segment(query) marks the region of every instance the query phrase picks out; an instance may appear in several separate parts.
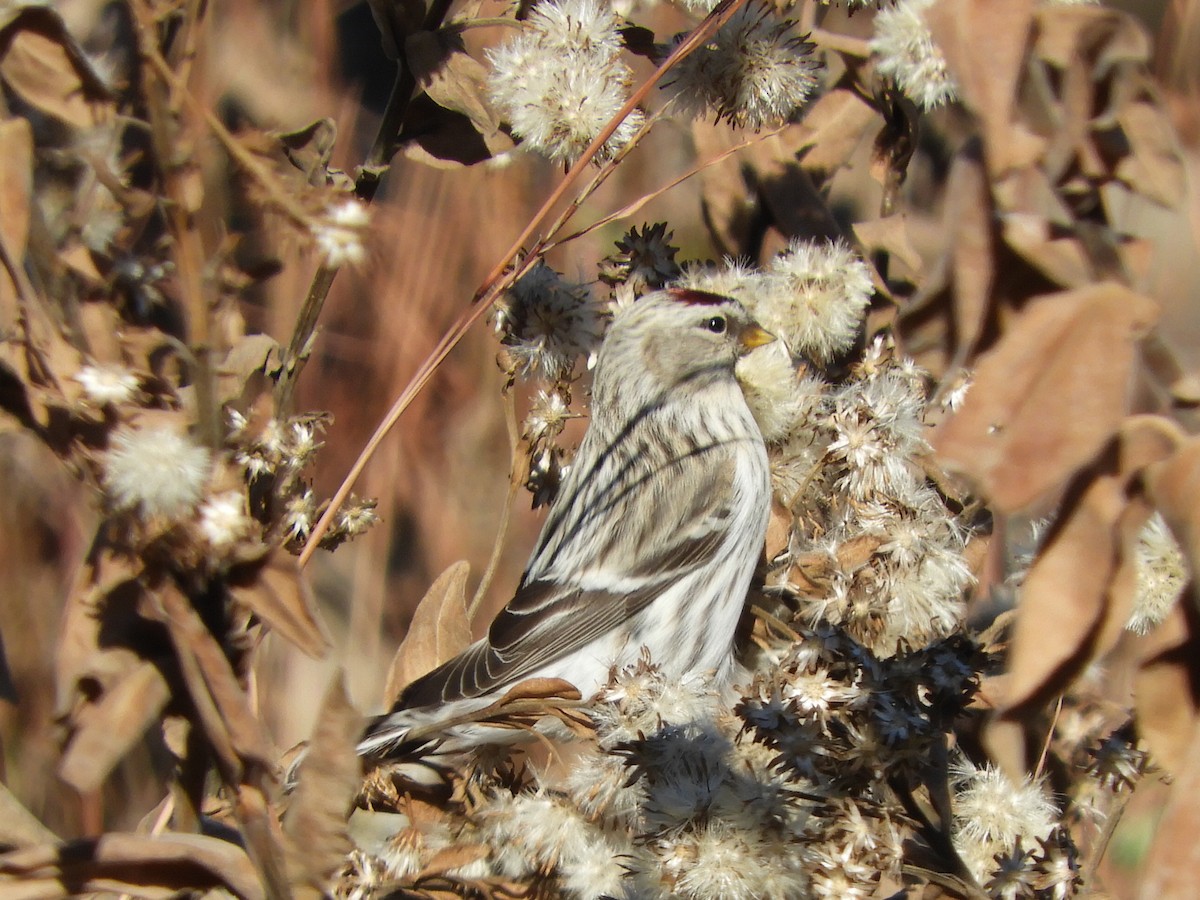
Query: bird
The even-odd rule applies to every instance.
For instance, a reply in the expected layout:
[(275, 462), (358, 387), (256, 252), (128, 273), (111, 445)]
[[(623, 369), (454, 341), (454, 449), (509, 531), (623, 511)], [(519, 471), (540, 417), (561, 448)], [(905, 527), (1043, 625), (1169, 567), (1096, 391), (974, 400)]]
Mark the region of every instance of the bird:
[(461, 725), (461, 716), (491, 704), (519, 682), (533, 678), (563, 679), (588, 699), (607, 684), (612, 673), (646, 656), (670, 679), (692, 672), (711, 673), (718, 687), (728, 687), (735, 670), (734, 635), (765, 538), (771, 494), (767, 448), (734, 372), (739, 358), (774, 339), (736, 299), (693, 289), (669, 288), (647, 294), (614, 314), (594, 366), (589, 424), (576, 455), (559, 488), (514, 595), (492, 622), (485, 637), (406, 687), (388, 712), (370, 722), (357, 745), (360, 756), (383, 762), (415, 751), (409, 733), (458, 718), (436, 746), (456, 749), (491, 741), (481, 729)]

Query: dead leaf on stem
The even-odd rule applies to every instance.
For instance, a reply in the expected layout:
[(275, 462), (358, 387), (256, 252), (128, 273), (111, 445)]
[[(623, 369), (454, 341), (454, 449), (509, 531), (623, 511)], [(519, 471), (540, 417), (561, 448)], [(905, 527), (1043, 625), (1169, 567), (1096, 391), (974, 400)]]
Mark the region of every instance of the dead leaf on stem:
[(1136, 549), (1138, 532), (1151, 510), (1142, 500), (1129, 498), (1130, 488), (1139, 474), (1172, 452), (1176, 438), (1172, 432), (1161, 429), (1155, 416), (1129, 418), (1104, 455), (1077, 476), (1063, 501), (1055, 525), (1021, 587), (1018, 615), (1007, 666), (1006, 703), (1010, 708), (1023, 707), (1062, 692), (1089, 662), (1111, 649), (1129, 618), (1136, 586)]
[(345, 691), (343, 675), (339, 672), (331, 682), (318, 713), (315, 729), (306, 754), (299, 768), (298, 787), (282, 824), (287, 844), (289, 880), (297, 894), (320, 896), (344, 862), (351, 847), (347, 834), (346, 814), (361, 784), (361, 765), (355, 749), (355, 737), (361, 728), (362, 718), (351, 705)]
[(465, 593), (470, 566), (466, 561), (459, 561), (447, 568), (433, 583), (415, 610), (408, 632), (395, 654), (385, 688), (385, 700), (391, 705), (407, 685), (459, 653), (472, 642)]

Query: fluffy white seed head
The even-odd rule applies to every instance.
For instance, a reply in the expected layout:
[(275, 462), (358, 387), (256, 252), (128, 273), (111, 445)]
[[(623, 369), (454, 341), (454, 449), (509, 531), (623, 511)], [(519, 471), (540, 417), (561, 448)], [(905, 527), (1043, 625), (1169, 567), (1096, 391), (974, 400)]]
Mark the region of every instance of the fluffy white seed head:
[(875, 34), (870, 47), (878, 60), (877, 69), (880, 74), (893, 79), (901, 90), (921, 108), (928, 111), (958, 98), (958, 87), (948, 70), (945, 58), (934, 42), (923, 13), (933, 5), (934, 0), (901, 0), (894, 6), (880, 10), (875, 19)]
[[(621, 44), (617, 18), (609, 5), (592, 0), (548, 0), (537, 5), (524, 24), (524, 33), (488, 53), (493, 72), (490, 82), (491, 98), (517, 134), (534, 150), (556, 161), (574, 162), (627, 101), (633, 73), (620, 58)], [(600, 159), (609, 158), (631, 140), (645, 118), (637, 109), (622, 121), (600, 152)]]
[(825, 383), (810, 373), (803, 364), (797, 365), (781, 342), (776, 341), (756, 349), (739, 360), (736, 371), (748, 404), (768, 445), (782, 443), (812, 417), (820, 404)]
[(873, 293), (873, 285), (869, 269), (847, 245), (840, 241), (809, 241), (797, 239), (770, 262), (766, 290), (751, 300), (751, 311), (760, 322), (784, 341), (793, 354), (806, 356), (825, 363), (850, 347), (856, 338)]
[(674, 71), (670, 88), (677, 106), (696, 117), (712, 114), (737, 126), (756, 130), (786, 123), (808, 99), (816, 87), (819, 64), (812, 55), (812, 48), (799, 33), (795, 21), (781, 16), (774, 6), (761, 0), (752, 0), (732, 17), (707, 45), (700, 47), (680, 62)]
[(199, 526), (202, 536), (213, 549), (220, 551), (228, 548), (248, 534), (252, 522), (245, 513), (245, 500), (243, 494), (237, 491), (229, 491), (208, 498), (199, 508)]
[(1024, 848), (1033, 846), (1039, 838), (1047, 838), (1054, 827), (1057, 811), (1040, 784), (1026, 780), (1017, 785), (1001, 771), (990, 766), (979, 770), (967, 763), (959, 772), (961, 780), (955, 791), (954, 803), (953, 844), (980, 884), (987, 882), (996, 865), (994, 859), (996, 855), (1013, 851), (1019, 839)]
[(103, 483), (110, 501), (115, 509), (136, 511), (146, 518), (162, 517), (176, 519), (190, 513), (202, 496), (209, 472), (210, 457), (209, 452), (173, 430), (163, 427), (124, 428), (115, 432), (104, 463)]
[(1187, 566), (1179, 546), (1161, 515), (1157, 512), (1147, 520), (1138, 536), (1136, 565), (1137, 587), (1133, 611), (1126, 628), (1139, 634), (1146, 634), (1163, 621), (1181, 594), (1189, 578)]
[(363, 238), (369, 217), (366, 207), (357, 200), (348, 199), (328, 208), (323, 217), (312, 225), (312, 236), (325, 262), (330, 266), (359, 265), (364, 261), (366, 254)]
[(119, 405), (133, 399), (137, 393), (139, 385), (138, 378), (122, 366), (97, 366), (89, 365), (81, 368), (74, 378), (81, 386), (88, 400), (98, 405)]

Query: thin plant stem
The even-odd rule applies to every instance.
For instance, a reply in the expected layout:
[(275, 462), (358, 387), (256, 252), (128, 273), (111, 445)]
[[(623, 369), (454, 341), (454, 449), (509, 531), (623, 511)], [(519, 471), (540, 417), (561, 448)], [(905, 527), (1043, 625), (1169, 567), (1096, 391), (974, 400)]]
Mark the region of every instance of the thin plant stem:
[[(184, 83), (161, 56), (157, 48), (157, 24), (153, 10), (142, 0), (133, 0), (132, 7), (139, 57), (159, 77), (147, 80), (145, 92), (150, 123), (153, 152), (163, 180), (163, 188), (168, 201), (164, 208), (168, 227), (173, 238), (174, 258), (181, 296), (190, 313), (190, 345), (195, 362), (193, 377), (196, 397), (199, 438), (206, 447), (217, 448), (222, 438), (215, 392), (211, 316), (213, 304), (211, 279), (205, 276), (204, 251), (194, 219), (189, 178), (194, 174), (190, 160), (183, 156), (179, 143), (174, 104), (191, 96), (183, 87)], [(190, 61), (195, 52), (191, 42), (202, 18), (204, 3), (190, 3), (184, 18), (183, 35), (176, 35), (182, 46), (180, 62), (185, 73), (190, 73)]]

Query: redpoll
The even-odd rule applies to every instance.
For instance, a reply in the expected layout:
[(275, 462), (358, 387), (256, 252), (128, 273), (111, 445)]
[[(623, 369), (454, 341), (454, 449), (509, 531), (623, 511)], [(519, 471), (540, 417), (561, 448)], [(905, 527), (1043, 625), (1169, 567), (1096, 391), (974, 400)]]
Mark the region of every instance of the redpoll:
[[(617, 313), (595, 365), (591, 423), (546, 521), (516, 593), (490, 626), (487, 637), (407, 687), (390, 712), (373, 721), (358, 746), (361, 755), (394, 756), (405, 752), (409, 732), (484, 708), (519, 682), (533, 677), (566, 679), (588, 698), (606, 684), (613, 669), (636, 662), (644, 650), (669, 679), (691, 672), (712, 672), (719, 686), (727, 685), (734, 671), (733, 636), (764, 540), (770, 497), (768, 461), (762, 436), (734, 375), (738, 357), (772, 339), (737, 301), (698, 291), (675, 289), (652, 293)], [(446, 748), (492, 739), (478, 725), (448, 728)]]

